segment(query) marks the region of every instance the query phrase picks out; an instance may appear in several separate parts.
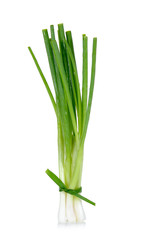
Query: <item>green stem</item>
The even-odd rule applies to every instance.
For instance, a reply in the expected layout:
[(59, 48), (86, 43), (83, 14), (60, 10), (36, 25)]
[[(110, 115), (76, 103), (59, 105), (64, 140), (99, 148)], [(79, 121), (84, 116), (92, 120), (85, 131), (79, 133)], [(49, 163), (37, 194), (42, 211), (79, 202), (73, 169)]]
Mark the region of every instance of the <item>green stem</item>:
[(59, 177), (65, 184), (64, 169), (64, 143), (62, 133), (61, 125), (59, 121), (57, 121), (58, 131), (58, 157), (59, 173)]
[(81, 145), (79, 149), (77, 149), (77, 153), (75, 162), (73, 166), (72, 172), (73, 172), (70, 184), (70, 188), (74, 189), (75, 188), (80, 187), (81, 181), (82, 172), (83, 158), (83, 151), (84, 147), (82, 146)]

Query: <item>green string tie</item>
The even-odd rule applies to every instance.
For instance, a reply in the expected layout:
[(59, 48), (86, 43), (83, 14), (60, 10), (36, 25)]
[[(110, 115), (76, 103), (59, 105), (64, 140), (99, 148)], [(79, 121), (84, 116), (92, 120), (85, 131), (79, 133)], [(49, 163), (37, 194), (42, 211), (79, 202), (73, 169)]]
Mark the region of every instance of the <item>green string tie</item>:
[(65, 184), (52, 172), (48, 169), (45, 171), (48, 176), (59, 186), (59, 190), (60, 192), (63, 191), (67, 193), (75, 196), (95, 206), (96, 204), (96, 203), (86, 198), (79, 194), (80, 193), (82, 192), (82, 187), (80, 187), (76, 189), (72, 190), (74, 189), (71, 189), (67, 188)]

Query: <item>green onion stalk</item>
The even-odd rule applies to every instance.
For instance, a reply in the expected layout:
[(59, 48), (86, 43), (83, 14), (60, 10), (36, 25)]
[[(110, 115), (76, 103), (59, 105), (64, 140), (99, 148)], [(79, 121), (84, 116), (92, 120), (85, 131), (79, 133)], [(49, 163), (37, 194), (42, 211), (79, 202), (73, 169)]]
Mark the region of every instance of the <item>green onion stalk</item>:
[(63, 24), (58, 24), (58, 42), (56, 41), (55, 36), (54, 26), (50, 25), (50, 37), (47, 30), (47, 29), (42, 30), (50, 70), (55, 92), (55, 97), (53, 94), (34, 54), (31, 48), (29, 46), (28, 48), (34, 61), (48, 93), (57, 119), (58, 141), (58, 156), (59, 178), (48, 169), (46, 172), (56, 184), (60, 186), (60, 201), (58, 217), (59, 223), (72, 222), (83, 222), (85, 219), (85, 214), (83, 208), (81, 199), (82, 199), (94, 205), (94, 203), (80, 195), (81, 189), (81, 184), (84, 149), (84, 144), (88, 126), (92, 102), (95, 78), (96, 52), (97, 38), (93, 38), (91, 75), (90, 78), (90, 86), (88, 89), (88, 38), (84, 33), (82, 36), (83, 53), (82, 72), (82, 89), (80, 86), (75, 55), (72, 35), (71, 31), (65, 32)]

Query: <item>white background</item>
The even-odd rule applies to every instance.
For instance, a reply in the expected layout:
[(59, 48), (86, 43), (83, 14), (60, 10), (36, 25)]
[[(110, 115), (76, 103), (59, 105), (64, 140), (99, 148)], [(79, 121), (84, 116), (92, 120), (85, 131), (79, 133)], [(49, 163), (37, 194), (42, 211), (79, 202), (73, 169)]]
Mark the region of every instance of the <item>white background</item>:
[[(143, 22), (142, 1), (123, 0), (93, 1), (39, 0), (14, 1), (1, 1), (0, 12), (0, 240), (29, 240), (66, 239), (89, 238), (98, 240), (102, 239), (119, 240), (134, 239), (143, 240), (143, 116)], [(56, 119), (48, 95), (27, 48), (30, 44), (37, 57), (50, 86), (53, 88), (41, 31), (44, 28), (49, 28), (50, 24), (54, 24), (57, 30), (57, 24), (62, 22), (65, 26), (65, 30), (72, 30), (75, 46), (75, 50), (78, 63), (78, 67), (81, 77), (82, 41), (81, 34), (86, 33), (89, 37), (89, 59), (91, 55), (91, 49), (92, 37), (98, 37), (96, 82), (91, 116), (85, 146), (83, 177), (82, 185), (84, 195), (97, 203), (96, 207), (83, 203), (87, 219), (85, 224), (77, 225), (58, 225), (57, 218), (59, 199), (59, 193), (57, 187), (44, 172), (48, 168), (58, 174), (57, 153), (57, 138)]]

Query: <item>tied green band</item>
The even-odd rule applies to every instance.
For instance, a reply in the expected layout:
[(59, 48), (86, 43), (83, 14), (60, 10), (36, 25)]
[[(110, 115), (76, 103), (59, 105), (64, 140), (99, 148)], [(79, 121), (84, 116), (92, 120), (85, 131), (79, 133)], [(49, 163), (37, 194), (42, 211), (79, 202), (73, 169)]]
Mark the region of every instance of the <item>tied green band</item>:
[(67, 193), (69, 193), (73, 195), (72, 193), (81, 193), (82, 191), (82, 187), (78, 188), (73, 190), (74, 189), (69, 189), (65, 187), (63, 188), (59, 188), (60, 193), (62, 191), (63, 191)]
[(59, 190), (60, 192), (63, 191), (67, 193), (75, 196), (95, 206), (96, 204), (96, 203), (86, 198), (79, 194), (80, 192), (81, 194), (82, 189), (81, 187), (73, 190), (74, 189), (68, 189), (64, 183), (52, 172), (48, 169), (47, 168), (46, 173), (59, 187)]

